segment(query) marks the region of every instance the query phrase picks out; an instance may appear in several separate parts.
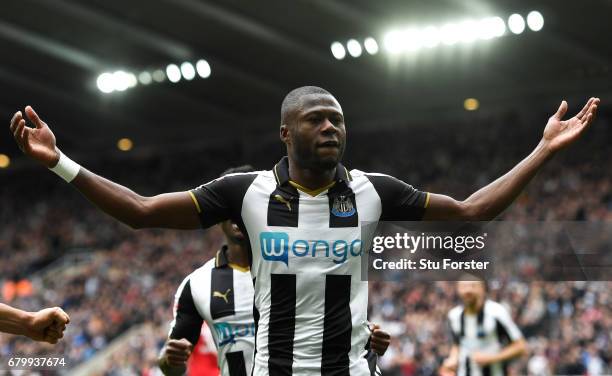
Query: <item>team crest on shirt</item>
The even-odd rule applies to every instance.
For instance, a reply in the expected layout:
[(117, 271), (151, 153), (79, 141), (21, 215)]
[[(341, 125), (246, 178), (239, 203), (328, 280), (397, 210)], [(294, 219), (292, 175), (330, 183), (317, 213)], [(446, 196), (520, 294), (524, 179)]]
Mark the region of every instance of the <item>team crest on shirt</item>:
[(335, 196), (331, 211), (332, 214), (338, 217), (349, 217), (355, 214), (356, 211), (351, 200), (350, 196)]

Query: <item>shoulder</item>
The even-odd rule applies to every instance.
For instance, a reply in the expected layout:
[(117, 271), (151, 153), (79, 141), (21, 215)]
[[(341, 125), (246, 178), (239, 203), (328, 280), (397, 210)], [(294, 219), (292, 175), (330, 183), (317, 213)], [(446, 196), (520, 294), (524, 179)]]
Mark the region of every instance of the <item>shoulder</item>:
[(490, 300), (486, 300), (485, 305), (485, 309), (487, 313), (492, 315), (496, 317), (509, 317), (509, 312), (505, 306), (497, 302)]
[(447, 316), (449, 320), (458, 320), (461, 315), (463, 311), (463, 306), (456, 306), (449, 311)]

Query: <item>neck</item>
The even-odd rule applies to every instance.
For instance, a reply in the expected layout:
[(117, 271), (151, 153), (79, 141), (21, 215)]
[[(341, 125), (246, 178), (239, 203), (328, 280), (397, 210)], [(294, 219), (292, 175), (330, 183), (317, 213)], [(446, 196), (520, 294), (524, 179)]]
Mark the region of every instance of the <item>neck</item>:
[(241, 267), (247, 268), (249, 267), (248, 260), (247, 251), (245, 247), (240, 243), (228, 242), (228, 250), (226, 254), (229, 263), (237, 265)]
[(477, 314), (482, 308), (484, 304), (484, 298), (480, 298), (482, 299), (478, 299), (474, 304), (467, 306), (465, 306), (465, 312), (469, 314)]
[(290, 157), (289, 162), (289, 176), (292, 181), (310, 190), (314, 190), (327, 185), (333, 182), (336, 172), (336, 167), (324, 170), (309, 168), (300, 168)]

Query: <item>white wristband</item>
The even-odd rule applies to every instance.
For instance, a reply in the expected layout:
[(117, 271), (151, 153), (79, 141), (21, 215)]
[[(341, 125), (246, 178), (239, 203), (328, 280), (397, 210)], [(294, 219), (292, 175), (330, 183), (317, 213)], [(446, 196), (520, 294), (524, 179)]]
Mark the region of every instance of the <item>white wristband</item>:
[(49, 169), (55, 173), (67, 182), (70, 183), (78, 174), (81, 166), (69, 158), (59, 150), (60, 156), (59, 161), (55, 167)]

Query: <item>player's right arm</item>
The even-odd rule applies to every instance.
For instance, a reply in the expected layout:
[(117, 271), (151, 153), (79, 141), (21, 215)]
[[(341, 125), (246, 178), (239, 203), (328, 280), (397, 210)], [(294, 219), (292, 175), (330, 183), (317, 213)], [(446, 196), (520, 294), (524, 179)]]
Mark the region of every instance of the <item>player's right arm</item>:
[[(194, 200), (189, 191), (162, 194), (150, 197), (143, 196), (123, 186), (106, 179), (80, 167), (78, 174), (70, 183), (76, 188), (89, 200), (106, 213), (133, 228), (153, 228), (195, 229), (202, 227)], [(10, 129), (20, 149), (27, 155), (51, 169), (58, 164), (60, 156), (55, 137), (46, 123), (42, 121), (31, 107), (27, 106), (25, 110), (28, 119), (34, 124), (34, 128), (28, 127), (20, 111), (16, 112), (11, 120)]]

